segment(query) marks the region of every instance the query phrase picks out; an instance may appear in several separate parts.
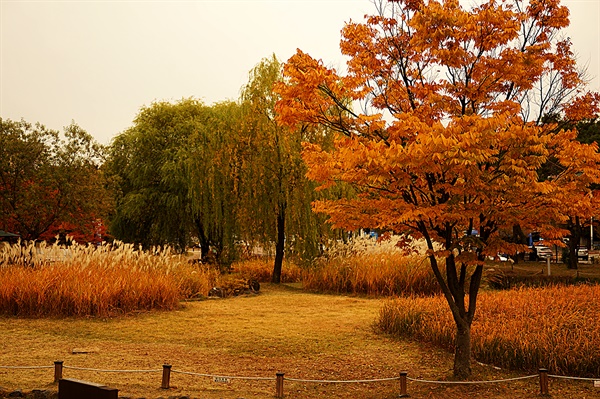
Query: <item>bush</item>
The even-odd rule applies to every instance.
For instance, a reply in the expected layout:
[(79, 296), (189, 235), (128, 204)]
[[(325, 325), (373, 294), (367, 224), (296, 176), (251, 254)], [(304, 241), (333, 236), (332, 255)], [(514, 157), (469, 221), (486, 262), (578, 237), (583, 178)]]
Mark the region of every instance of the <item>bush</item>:
[[(585, 286), (563, 287), (556, 286), (543, 288), (521, 288), (507, 291), (485, 292), (480, 294), (478, 309), (472, 328), (472, 348), (474, 357), (479, 361), (506, 368), (535, 372), (540, 367), (547, 367), (552, 373), (583, 377), (598, 377), (600, 373), (600, 348), (597, 344), (600, 340), (600, 286)], [(378, 328), (393, 335), (406, 336), (433, 343), (448, 349), (454, 346), (455, 328), (450, 311), (442, 296), (429, 298), (400, 298), (388, 301), (382, 308), (377, 323)]]

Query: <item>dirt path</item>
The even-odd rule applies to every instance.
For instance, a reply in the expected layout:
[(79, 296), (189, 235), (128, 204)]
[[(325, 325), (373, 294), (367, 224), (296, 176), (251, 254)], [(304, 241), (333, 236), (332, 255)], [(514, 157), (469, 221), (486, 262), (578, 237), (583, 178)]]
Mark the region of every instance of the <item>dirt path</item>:
[[(191, 302), (174, 312), (155, 312), (106, 320), (90, 319), (0, 319), (4, 339), (0, 344), (0, 366), (51, 366), (55, 360), (63, 360), (66, 367), (130, 370), (160, 370), (165, 362), (172, 365), (171, 390), (160, 390), (161, 373), (103, 373), (65, 368), (64, 376), (106, 384), (119, 389), (121, 396), (152, 398), (187, 395), (193, 398), (274, 398), (275, 381), (233, 380), (229, 383), (215, 383), (209, 378), (182, 374), (175, 371), (236, 376), (275, 378), (276, 372), (284, 372), (287, 379), (358, 380), (396, 377), (405, 369), (412, 378), (437, 380), (451, 378), (452, 356), (423, 344), (395, 340), (375, 333), (371, 327), (383, 300), (311, 294), (290, 286), (266, 286), (259, 296)], [(538, 398), (537, 378), (513, 383), (487, 385), (451, 386), (409, 382), (409, 394), (414, 398)], [(398, 381), (370, 383), (322, 384), (285, 381), (285, 398), (396, 398), (399, 391)], [(0, 370), (0, 386), (10, 389), (52, 389), (53, 370)], [(552, 383), (551, 392), (562, 398), (600, 398), (600, 390), (578, 383)], [(503, 372), (490, 367), (476, 366), (474, 379), (507, 378), (524, 374)], [(73, 354), (74, 348), (88, 353)]]

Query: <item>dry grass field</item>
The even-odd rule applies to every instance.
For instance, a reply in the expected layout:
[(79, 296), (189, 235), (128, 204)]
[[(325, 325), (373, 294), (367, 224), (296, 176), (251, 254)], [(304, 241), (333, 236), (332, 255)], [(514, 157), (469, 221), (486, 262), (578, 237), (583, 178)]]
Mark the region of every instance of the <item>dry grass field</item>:
[[(0, 366), (51, 366), (55, 360), (63, 360), (66, 366), (88, 368), (130, 370), (159, 370), (165, 362), (173, 365), (170, 390), (160, 390), (161, 373), (103, 373), (65, 368), (64, 377), (103, 383), (119, 389), (121, 396), (149, 399), (163, 397), (188, 395), (192, 398), (274, 398), (275, 381), (232, 380), (230, 384), (216, 383), (209, 378), (174, 373), (178, 371), (235, 376), (275, 377), (276, 372), (284, 372), (287, 378), (341, 380), (370, 379), (394, 377), (402, 370), (409, 371), (409, 377), (432, 380), (451, 380), (452, 355), (429, 346), (405, 340), (397, 340), (374, 332), (373, 326), (384, 300), (308, 293), (293, 284), (278, 286), (264, 285), (259, 295), (191, 302), (174, 311), (154, 311), (113, 318), (47, 318), (43, 319), (2, 317), (0, 323), (3, 339), (0, 345)], [(539, 393), (537, 378), (500, 384), (451, 386), (408, 382), (408, 393), (414, 398), (537, 398)], [(398, 381), (342, 384), (304, 383), (285, 381), (285, 398), (397, 398), (399, 390)], [(0, 369), (0, 386), (9, 389), (55, 389), (52, 369), (34, 370)], [(550, 390), (554, 397), (577, 399), (600, 398), (600, 388), (593, 388), (590, 383), (551, 380)], [(508, 378), (523, 375), (476, 364), (473, 380)], [(89, 353), (74, 354), (73, 349), (81, 349)]]

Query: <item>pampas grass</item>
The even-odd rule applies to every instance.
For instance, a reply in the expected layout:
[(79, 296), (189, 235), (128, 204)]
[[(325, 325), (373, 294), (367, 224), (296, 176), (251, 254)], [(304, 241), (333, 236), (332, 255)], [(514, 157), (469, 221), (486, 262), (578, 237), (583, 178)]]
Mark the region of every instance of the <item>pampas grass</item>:
[(354, 239), (350, 244), (341, 244), (331, 249), (327, 255), (317, 260), (314, 265), (306, 270), (303, 275), (303, 284), (305, 289), (323, 292), (361, 294), (377, 296), (412, 295), (432, 295), (440, 292), (437, 282), (427, 260), (420, 254), (407, 255), (406, 251), (398, 248), (393, 241), (377, 242), (371, 238)]
[(85, 246), (74, 243), (65, 248), (57, 245), (35, 244), (4, 246), (0, 250), (0, 314), (34, 317), (47, 316), (94, 316), (101, 317), (154, 309), (174, 310), (182, 299), (206, 296), (218, 277), (217, 272), (189, 264), (185, 257), (173, 254), (169, 248), (158, 248), (145, 252), (130, 245), (117, 242), (113, 245)]
[[(548, 368), (552, 373), (584, 377), (600, 377), (600, 306), (600, 286), (581, 285), (568, 287), (560, 286), (540, 288), (522, 288), (513, 290), (482, 292), (478, 300), (477, 312), (472, 328), (472, 349), (474, 357), (481, 362), (493, 364), (500, 367), (534, 372), (540, 367)], [(397, 298), (386, 303), (382, 308), (377, 324), (380, 329), (393, 335), (406, 336), (433, 343), (449, 349), (454, 345), (455, 327), (448, 306), (442, 296), (431, 298)]]

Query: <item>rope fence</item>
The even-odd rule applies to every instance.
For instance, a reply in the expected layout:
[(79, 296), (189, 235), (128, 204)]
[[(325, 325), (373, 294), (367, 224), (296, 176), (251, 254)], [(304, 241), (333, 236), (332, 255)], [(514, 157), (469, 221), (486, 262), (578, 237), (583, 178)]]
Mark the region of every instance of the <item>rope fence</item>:
[(64, 365), (62, 361), (55, 361), (53, 366), (4, 366), (0, 365), (0, 369), (22, 370), (43, 369), (54, 369), (54, 383), (59, 382), (63, 377), (64, 369), (79, 371), (88, 371), (104, 373), (162, 373), (161, 389), (170, 389), (171, 374), (179, 374), (192, 376), (212, 378), (214, 382), (230, 382), (230, 380), (263, 381), (276, 381), (276, 398), (284, 398), (284, 381), (304, 383), (330, 384), (373, 383), (395, 381), (399, 381), (400, 387), (399, 397), (408, 397), (407, 388), (407, 382), (426, 384), (459, 385), (465, 385), (503, 383), (507, 383), (522, 380), (539, 378), (540, 395), (549, 396), (549, 378), (585, 381), (593, 382), (595, 387), (600, 387), (600, 378), (591, 378), (564, 376), (548, 374), (548, 369), (539, 368), (538, 374), (503, 379), (479, 381), (448, 381), (417, 379), (408, 377), (408, 372), (404, 371), (400, 372), (398, 377), (366, 379), (344, 380), (286, 378), (284, 373), (278, 372), (275, 377), (235, 376), (199, 373), (172, 369), (172, 365), (164, 364), (162, 369), (136, 370), (103, 369), (69, 366)]

